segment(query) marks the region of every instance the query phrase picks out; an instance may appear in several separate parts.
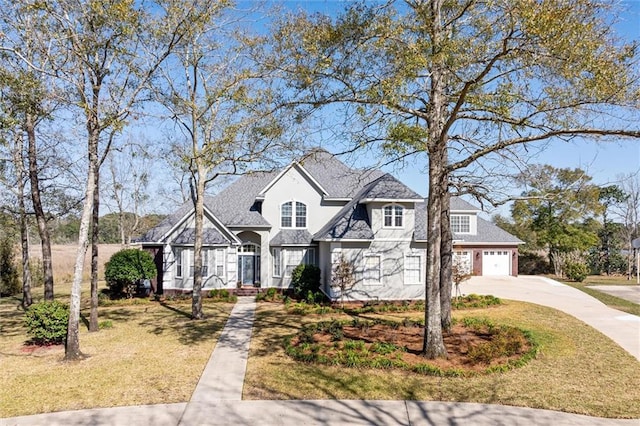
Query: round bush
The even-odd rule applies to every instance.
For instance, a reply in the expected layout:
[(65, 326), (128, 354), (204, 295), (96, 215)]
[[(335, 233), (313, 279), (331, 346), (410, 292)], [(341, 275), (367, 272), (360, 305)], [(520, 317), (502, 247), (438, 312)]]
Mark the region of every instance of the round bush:
[(567, 277), (571, 280), (578, 282), (582, 282), (587, 276), (589, 271), (587, 266), (583, 263), (568, 263), (565, 267), (565, 273)]
[(320, 268), (314, 265), (300, 264), (293, 269), (291, 276), (291, 282), (293, 289), (295, 295), (299, 297), (306, 297), (310, 291), (313, 294), (318, 293), (320, 288), (320, 277), (321, 275)]
[(124, 249), (113, 254), (109, 261), (105, 265), (105, 277), (107, 284), (110, 289), (112, 297), (116, 297), (124, 295), (131, 298), (136, 293), (138, 280), (153, 278), (158, 274), (152, 257), (148, 252), (136, 249)]
[(27, 310), (25, 314), (25, 324), (27, 328), (28, 335), (32, 337), (32, 342), (38, 345), (56, 344), (63, 343), (66, 338), (69, 314), (69, 310), (67, 306), (57, 301), (45, 301), (31, 305)]

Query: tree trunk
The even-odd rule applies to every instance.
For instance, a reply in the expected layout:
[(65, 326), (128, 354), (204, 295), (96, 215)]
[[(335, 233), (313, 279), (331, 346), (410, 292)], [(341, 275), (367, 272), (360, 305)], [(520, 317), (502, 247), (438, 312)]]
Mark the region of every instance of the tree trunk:
[(447, 158), (446, 153), (447, 143), (445, 126), (446, 118), (446, 66), (440, 50), (445, 40), (445, 32), (442, 26), (441, 1), (434, 0), (429, 3), (431, 25), (429, 29), (432, 42), (431, 50), (435, 59), (432, 66), (430, 86), (430, 102), (427, 149), (428, 153), (429, 181), (429, 190), (427, 206), (428, 215), (427, 220), (427, 257), (425, 331), (423, 350), (424, 355), (429, 358), (447, 357), (447, 352), (443, 341), (440, 285), (441, 277), (442, 205), (443, 200), (442, 185), (446, 175)]
[(91, 265), (91, 287), (90, 291), (91, 295), (91, 301), (89, 327), (89, 332), (96, 332), (99, 330), (98, 321), (98, 251), (99, 229), (99, 168), (97, 165), (94, 171), (94, 187), (91, 232), (91, 244), (92, 248)]
[(443, 191), (441, 211), (441, 259), (440, 282), (441, 318), (441, 324), (444, 332), (449, 332), (451, 328), (451, 304), (452, 282), (452, 260), (453, 252), (452, 241), (453, 239), (450, 224), (450, 194), (448, 190), (448, 179), (445, 179), (445, 186), (441, 190)]
[(431, 359), (443, 357), (447, 357), (447, 352), (444, 343), (442, 331), (442, 320), (440, 287), (441, 263), (441, 221), (442, 199), (440, 182), (443, 171), (443, 165), (440, 157), (435, 157), (431, 154), (429, 158), (429, 190), (427, 210), (427, 233), (428, 237), (427, 250), (426, 302), (425, 325), (425, 337), (423, 347), (423, 352), (426, 357)]
[(206, 178), (206, 173), (201, 165), (198, 165), (198, 178), (196, 184), (196, 191), (194, 203), (195, 211), (194, 258), (193, 290), (192, 297), (192, 319), (203, 319), (201, 290), (202, 288), (202, 268), (203, 264), (202, 259), (203, 233), (204, 211), (204, 194)]
[(50, 237), (45, 215), (42, 205), (39, 183), (39, 171), (37, 163), (37, 151), (35, 131), (35, 123), (31, 114), (26, 114), (25, 126), (25, 130), (27, 134), (28, 144), (29, 177), (31, 190), (31, 196), (41, 242), (44, 282), (44, 299), (50, 301), (54, 299), (54, 283), (52, 265), (52, 259)]
[(84, 357), (80, 350), (79, 335), (80, 306), (81, 298), (81, 286), (83, 277), (84, 261), (89, 242), (89, 228), (92, 220), (95, 185), (96, 169), (98, 166), (98, 142), (99, 136), (97, 116), (87, 118), (89, 122), (87, 126), (89, 134), (88, 140), (88, 163), (87, 180), (85, 192), (85, 196), (81, 218), (78, 241), (78, 247), (74, 270), (74, 278), (72, 284), (70, 300), (70, 306), (67, 336), (65, 347), (65, 360), (78, 360)]
[(21, 305), (25, 309), (29, 307), (32, 303), (32, 297), (31, 292), (32, 280), (30, 266), (29, 241), (27, 217), (24, 198), (24, 182), (25, 172), (24, 168), (23, 143), (22, 135), (17, 134), (15, 139), (14, 150), (14, 161), (16, 169), (17, 190), (21, 240), (22, 262), (22, 269), (23, 273), (22, 282), (23, 296)]

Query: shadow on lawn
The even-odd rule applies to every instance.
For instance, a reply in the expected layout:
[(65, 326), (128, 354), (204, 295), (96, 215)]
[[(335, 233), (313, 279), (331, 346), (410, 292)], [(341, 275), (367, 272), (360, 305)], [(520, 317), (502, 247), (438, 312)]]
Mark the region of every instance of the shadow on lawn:
[[(158, 335), (162, 334), (170, 330), (174, 331), (178, 336), (178, 340), (181, 344), (189, 346), (201, 343), (204, 340), (209, 340), (218, 335), (227, 320), (228, 314), (223, 308), (209, 305), (205, 307), (205, 312), (210, 311), (210, 316), (202, 320), (192, 320), (190, 312), (182, 309), (183, 307), (179, 305), (176, 306), (163, 302), (158, 304), (151, 304), (149, 309), (145, 312), (145, 317), (139, 321), (139, 325), (143, 327), (148, 328), (151, 333)], [(211, 310), (216, 312), (211, 314)]]

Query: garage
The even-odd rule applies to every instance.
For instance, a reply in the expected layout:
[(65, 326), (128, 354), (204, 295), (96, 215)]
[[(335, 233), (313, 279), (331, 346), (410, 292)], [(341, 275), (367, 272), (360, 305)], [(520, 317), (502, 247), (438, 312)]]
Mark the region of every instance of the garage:
[(466, 250), (458, 250), (453, 252), (453, 264), (454, 268), (459, 268), (459, 272), (462, 274), (470, 274), (472, 271), (472, 265), (471, 252)]
[(483, 276), (509, 276), (511, 271), (510, 255), (510, 251), (506, 250), (483, 250), (482, 273)]

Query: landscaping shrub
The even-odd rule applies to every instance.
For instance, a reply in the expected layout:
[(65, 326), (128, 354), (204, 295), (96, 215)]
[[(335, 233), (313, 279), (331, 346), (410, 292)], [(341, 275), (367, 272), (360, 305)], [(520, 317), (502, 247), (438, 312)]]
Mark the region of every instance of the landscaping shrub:
[(320, 268), (314, 265), (309, 265), (301, 264), (294, 268), (291, 277), (291, 282), (294, 294), (299, 298), (307, 298), (310, 291), (315, 299), (315, 294), (320, 292)]
[(588, 274), (588, 267), (583, 263), (567, 263), (565, 267), (565, 273), (568, 278), (573, 281), (580, 282), (584, 281)]
[(256, 296), (256, 301), (278, 302), (283, 300), (283, 296), (278, 290), (278, 289), (271, 287), (273, 288), (268, 288), (266, 291), (258, 293)]
[(105, 277), (107, 284), (111, 291), (111, 296), (115, 298), (123, 296), (130, 298), (136, 294), (138, 281), (144, 279), (150, 279), (155, 277), (157, 273), (155, 265), (152, 257), (148, 252), (136, 249), (124, 249), (115, 253), (105, 265)]
[(67, 332), (69, 314), (69, 310), (67, 306), (57, 301), (46, 301), (32, 304), (27, 310), (25, 314), (25, 324), (27, 328), (28, 335), (32, 337), (31, 341), (38, 345), (56, 344), (64, 342)]
[(218, 302), (233, 302), (237, 301), (237, 296), (232, 294), (226, 289), (214, 289), (209, 291), (208, 297)]
[(546, 257), (536, 253), (524, 252), (520, 252), (518, 256), (518, 273), (522, 275), (535, 275), (551, 273), (552, 269), (547, 258)]
[(12, 240), (7, 237), (3, 237), (0, 241), (0, 296), (5, 295), (12, 295), (20, 293), (22, 289), (15, 260), (14, 245)]

